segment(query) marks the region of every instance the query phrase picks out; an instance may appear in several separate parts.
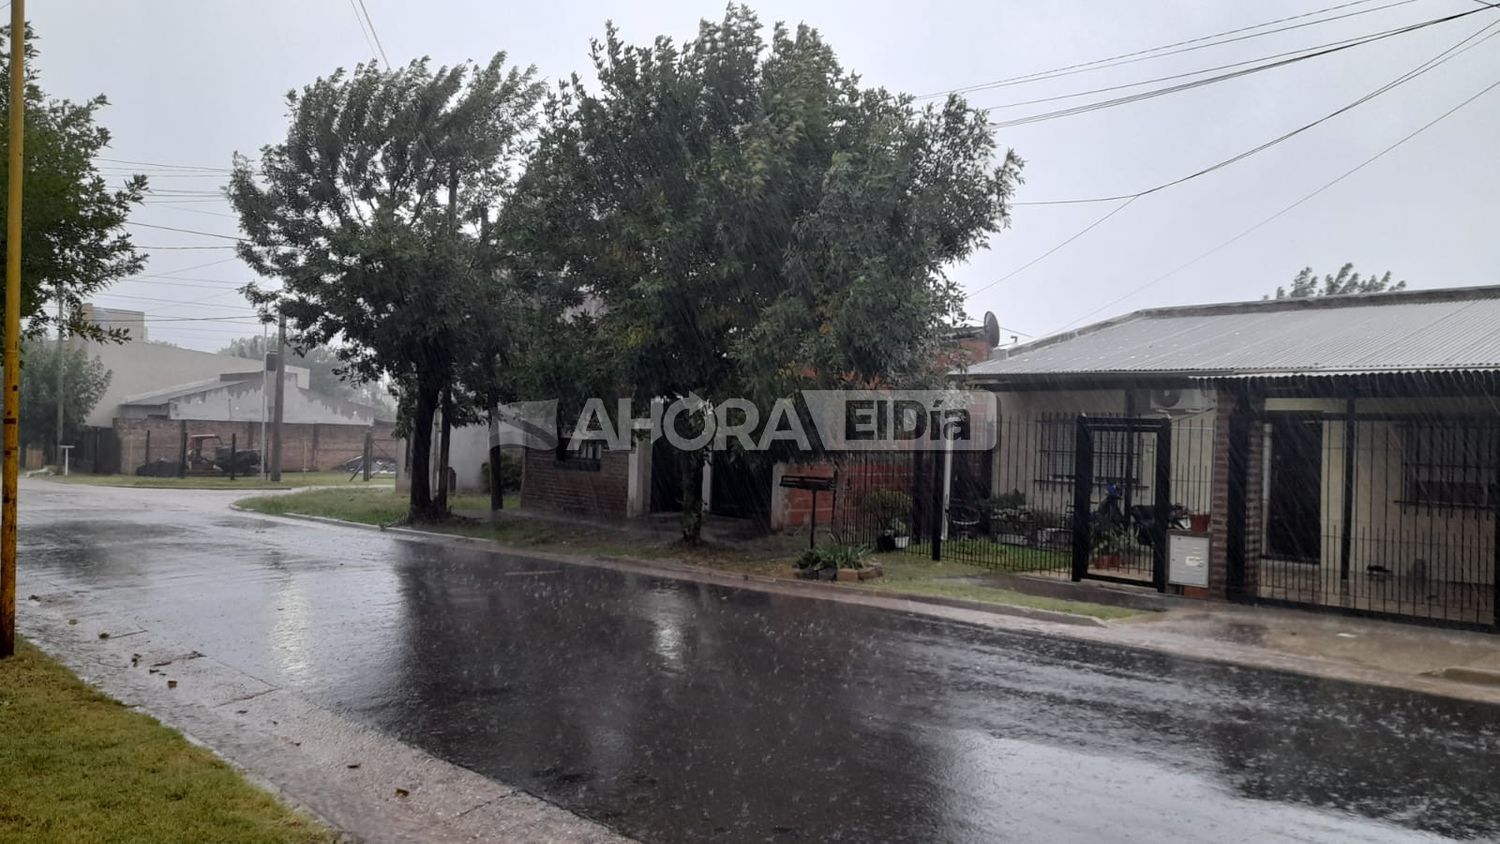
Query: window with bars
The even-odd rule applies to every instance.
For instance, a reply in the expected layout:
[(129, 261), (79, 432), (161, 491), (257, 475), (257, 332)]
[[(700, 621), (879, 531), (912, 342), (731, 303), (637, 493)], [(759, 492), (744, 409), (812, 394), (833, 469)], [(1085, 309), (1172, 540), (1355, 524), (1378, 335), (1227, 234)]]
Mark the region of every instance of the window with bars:
[[(1139, 442), (1130, 441), (1135, 434), (1118, 431), (1095, 431), (1093, 435), (1093, 467), (1095, 483), (1140, 483), (1141, 449)], [(1077, 419), (1073, 416), (1046, 417), (1041, 424), (1041, 442), (1039, 452), (1039, 480), (1072, 480), (1075, 476)]]
[(1496, 498), (1497, 470), (1496, 428), (1478, 425), (1438, 425), (1407, 423), (1401, 427), (1402, 451), (1402, 503), (1432, 506), (1486, 508), (1500, 503)]

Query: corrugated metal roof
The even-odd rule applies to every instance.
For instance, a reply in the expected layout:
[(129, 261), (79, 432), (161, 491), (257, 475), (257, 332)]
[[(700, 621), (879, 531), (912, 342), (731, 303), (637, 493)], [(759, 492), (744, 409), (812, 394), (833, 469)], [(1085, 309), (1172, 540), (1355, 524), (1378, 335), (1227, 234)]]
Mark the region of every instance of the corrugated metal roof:
[(1500, 370), (1500, 287), (1493, 286), (1146, 310), (1004, 351), (1006, 356), (979, 363), (966, 370), (970, 377), (1135, 373), (1204, 375), (1351, 374), (1432, 371)]

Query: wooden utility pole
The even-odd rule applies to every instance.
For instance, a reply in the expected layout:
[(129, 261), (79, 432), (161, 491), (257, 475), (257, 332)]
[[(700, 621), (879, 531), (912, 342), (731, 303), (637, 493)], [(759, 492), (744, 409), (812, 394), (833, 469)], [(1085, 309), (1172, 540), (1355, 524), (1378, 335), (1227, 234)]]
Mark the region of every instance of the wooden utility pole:
[(283, 314), (279, 319), (274, 390), (274, 414), (272, 418), (272, 426), (270, 446), (270, 481), (281, 482), (285, 386), (286, 360), (286, 321)]
[(15, 652), (18, 462), (19, 438), (19, 354), (21, 294), (21, 257), (24, 114), (25, 108), (24, 0), (12, 0), (10, 32), (8, 175), (6, 251), (6, 278), (4, 322), (3, 477), (0, 481), (0, 657), (11, 657)]

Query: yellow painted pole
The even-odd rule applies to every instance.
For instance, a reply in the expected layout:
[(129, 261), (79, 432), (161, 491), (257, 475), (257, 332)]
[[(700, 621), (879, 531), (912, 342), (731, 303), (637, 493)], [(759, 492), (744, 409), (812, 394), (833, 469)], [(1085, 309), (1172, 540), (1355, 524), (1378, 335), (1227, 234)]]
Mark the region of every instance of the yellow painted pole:
[(3, 481), (0, 485), (0, 573), (0, 657), (11, 657), (15, 651), (18, 465), (19, 367), (20, 343), (22, 194), (24, 119), (24, 0), (11, 0), (10, 79), (5, 308), (4, 313)]

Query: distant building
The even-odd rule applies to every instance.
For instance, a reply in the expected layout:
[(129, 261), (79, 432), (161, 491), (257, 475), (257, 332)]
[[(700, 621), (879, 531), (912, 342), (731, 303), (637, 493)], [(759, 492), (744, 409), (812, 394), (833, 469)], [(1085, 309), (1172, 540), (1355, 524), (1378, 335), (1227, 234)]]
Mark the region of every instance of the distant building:
[[(84, 306), (84, 318), (102, 327), (127, 329), (131, 339), (124, 343), (100, 343), (76, 337), (71, 341), (88, 355), (99, 359), (111, 374), (107, 391), (86, 419), (73, 459), (81, 471), (130, 473), (146, 462), (178, 453), (183, 435), (218, 434), (227, 443), (232, 437), (240, 448), (262, 450), (273, 403), (265, 388), (276, 383), (266, 377), (264, 361), (192, 350), (150, 341), (144, 312)], [(381, 410), (312, 391), (307, 368), (287, 365), (283, 441), (283, 470), (307, 471), (331, 468), (361, 454), (366, 433), (374, 432), (380, 452), (396, 454), (389, 440), (393, 420), (379, 418)]]

